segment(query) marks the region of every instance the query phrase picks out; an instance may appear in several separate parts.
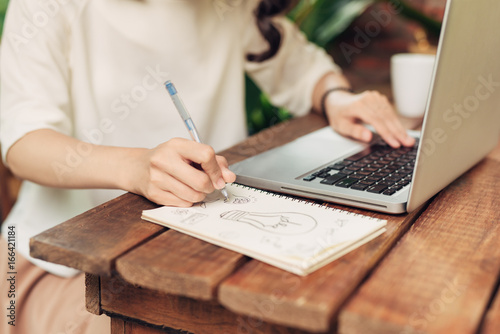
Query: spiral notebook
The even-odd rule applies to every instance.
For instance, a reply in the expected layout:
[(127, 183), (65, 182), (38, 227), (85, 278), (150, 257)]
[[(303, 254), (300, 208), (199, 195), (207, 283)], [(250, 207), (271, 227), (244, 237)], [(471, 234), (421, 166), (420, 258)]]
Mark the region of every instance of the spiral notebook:
[(227, 201), (218, 191), (210, 195), (204, 201), (189, 208), (165, 207), (142, 211), (142, 219), (162, 225), (208, 242), (240, 253), (298, 275), (306, 275), (314, 271), (385, 232), (386, 221), (324, 206), (285, 195), (277, 194), (237, 184), (231, 184), (226, 187), (230, 197)]

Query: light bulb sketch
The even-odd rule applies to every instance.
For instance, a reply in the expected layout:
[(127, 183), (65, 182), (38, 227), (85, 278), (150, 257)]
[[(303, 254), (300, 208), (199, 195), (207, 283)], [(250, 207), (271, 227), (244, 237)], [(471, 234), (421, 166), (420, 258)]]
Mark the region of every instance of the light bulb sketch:
[(251, 202), (251, 200), (249, 197), (234, 195), (233, 193), (228, 200), (224, 200), (224, 203), (233, 204), (246, 204)]
[(294, 212), (278, 212), (272, 213), (250, 212), (235, 210), (223, 212), (220, 216), (223, 220), (224, 219), (247, 223), (259, 229), (273, 233), (285, 235), (301, 234), (306, 233), (314, 229), (317, 225), (317, 221), (312, 217), (305, 214)]
[(247, 203), (255, 202), (255, 198), (251, 197), (243, 196), (232, 194), (231, 193), (228, 199), (222, 199), (220, 195), (216, 192), (214, 192), (206, 196), (204, 201), (199, 203), (200, 208), (206, 209), (209, 204), (217, 202), (223, 200), (223, 203), (228, 204), (249, 204)]

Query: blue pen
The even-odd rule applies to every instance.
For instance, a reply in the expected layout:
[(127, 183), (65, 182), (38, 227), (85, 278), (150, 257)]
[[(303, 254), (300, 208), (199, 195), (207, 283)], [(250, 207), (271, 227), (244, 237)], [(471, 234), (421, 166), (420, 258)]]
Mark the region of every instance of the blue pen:
[[(165, 86), (170, 95), (171, 98), (176, 108), (184, 122), (193, 140), (199, 143), (202, 143), (194, 123), (191, 118), (175, 87), (172, 82), (169, 80), (165, 82)], [(224, 196), (228, 201), (228, 194), (225, 187), (220, 190)]]

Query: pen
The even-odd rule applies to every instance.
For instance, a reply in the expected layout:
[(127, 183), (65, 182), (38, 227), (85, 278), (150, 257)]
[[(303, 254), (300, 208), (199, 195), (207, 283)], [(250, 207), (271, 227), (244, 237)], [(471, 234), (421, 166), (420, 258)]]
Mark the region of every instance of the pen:
[[(165, 86), (176, 108), (184, 122), (193, 140), (199, 143), (203, 143), (202, 142), (196, 128), (194, 123), (191, 118), (176, 89), (172, 82), (169, 80), (165, 82)], [(227, 201), (228, 199), (228, 194), (225, 187), (220, 190), (224, 196)]]

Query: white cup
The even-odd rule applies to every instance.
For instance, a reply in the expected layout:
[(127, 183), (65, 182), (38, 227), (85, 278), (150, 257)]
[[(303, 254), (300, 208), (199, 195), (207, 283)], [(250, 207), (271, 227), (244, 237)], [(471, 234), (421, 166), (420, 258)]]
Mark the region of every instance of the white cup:
[(425, 109), (429, 92), (433, 69), (435, 61), (435, 55), (423, 54), (402, 53), (391, 56), (391, 81), (394, 101), (396, 108), (400, 115), (405, 117), (416, 118), (423, 116)]

